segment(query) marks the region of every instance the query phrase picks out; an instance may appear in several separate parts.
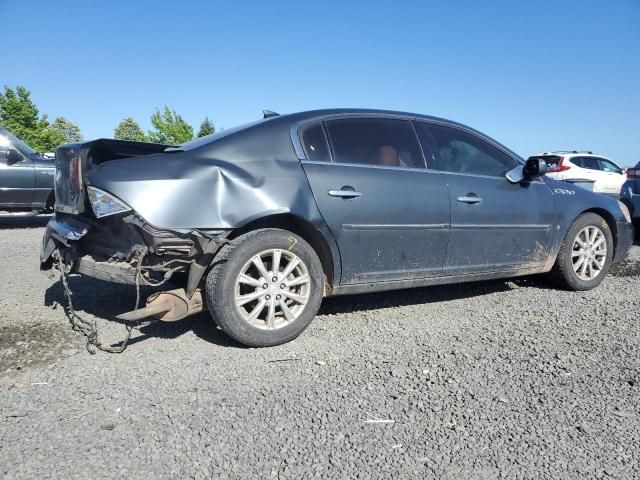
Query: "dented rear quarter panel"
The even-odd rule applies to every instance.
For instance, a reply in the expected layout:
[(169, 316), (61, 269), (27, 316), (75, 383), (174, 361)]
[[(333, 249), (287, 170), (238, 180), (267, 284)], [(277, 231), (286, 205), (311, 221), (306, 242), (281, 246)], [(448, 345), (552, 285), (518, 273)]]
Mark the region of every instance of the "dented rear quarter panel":
[(339, 253), (333, 237), (320, 214), (301, 164), (296, 156), (290, 137), (290, 122), (282, 122), (275, 119), (257, 124), (190, 150), (108, 161), (87, 172), (87, 182), (120, 198), (146, 221), (157, 228), (185, 232), (197, 229), (238, 229), (260, 218), (281, 214), (290, 214), (305, 220), (315, 226), (322, 235), (331, 249), (336, 276), (340, 273)]

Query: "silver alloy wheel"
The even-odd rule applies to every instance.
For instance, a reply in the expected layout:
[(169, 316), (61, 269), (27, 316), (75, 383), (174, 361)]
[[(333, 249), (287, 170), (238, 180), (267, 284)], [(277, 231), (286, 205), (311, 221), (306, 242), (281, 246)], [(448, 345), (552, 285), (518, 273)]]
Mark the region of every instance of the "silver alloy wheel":
[(310, 297), (311, 281), (307, 267), (302, 259), (288, 250), (270, 249), (257, 254), (244, 264), (236, 280), (235, 291), (235, 305), (243, 319), (253, 326), (262, 329), (276, 329), (284, 327), (295, 321), (303, 311)]
[(590, 225), (581, 230), (575, 238), (572, 249), (572, 258), (573, 270), (580, 279), (588, 281), (592, 280), (598, 276), (602, 271), (605, 264), (607, 253), (607, 243), (606, 238), (602, 230), (598, 226)]

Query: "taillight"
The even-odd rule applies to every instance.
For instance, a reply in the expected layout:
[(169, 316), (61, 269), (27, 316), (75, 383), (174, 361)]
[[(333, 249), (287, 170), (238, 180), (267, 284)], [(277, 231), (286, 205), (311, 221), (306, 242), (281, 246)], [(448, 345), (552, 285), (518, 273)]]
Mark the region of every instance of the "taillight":
[(640, 178), (640, 168), (627, 168), (626, 172), (627, 178), (634, 179), (636, 179)]
[(81, 164), (80, 157), (76, 156), (71, 159), (70, 164), (70, 181), (74, 191), (79, 192), (81, 191), (82, 181)]
[(547, 170), (547, 173), (557, 173), (566, 171), (570, 169), (570, 165), (564, 163), (564, 160), (560, 160), (558, 164), (554, 166), (550, 166)]

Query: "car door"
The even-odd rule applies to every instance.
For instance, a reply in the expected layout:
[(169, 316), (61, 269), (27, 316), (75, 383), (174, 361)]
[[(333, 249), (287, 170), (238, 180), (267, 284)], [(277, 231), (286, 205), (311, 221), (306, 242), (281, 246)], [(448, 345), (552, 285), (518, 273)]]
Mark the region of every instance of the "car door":
[(619, 197), (621, 192), (622, 186), (626, 180), (626, 176), (623, 169), (611, 161), (600, 157), (598, 160), (601, 170), (606, 177), (605, 192), (612, 196)]
[(541, 267), (547, 261), (555, 231), (554, 227), (556, 212), (552, 193), (542, 178), (513, 184), (505, 178), (505, 173), (518, 165), (517, 160), (503, 148), (469, 130), (449, 125), (424, 122), (416, 122), (416, 128), (423, 144), (430, 144), (437, 164), (449, 189), (451, 209), (451, 228), (449, 242), (443, 270), (443, 274), (461, 274)]
[(595, 192), (602, 193), (607, 193), (607, 188), (608, 178), (601, 168), (598, 158), (590, 156), (586, 156), (573, 159), (578, 161), (582, 168), (581, 177), (583, 177), (594, 182), (593, 189)]
[(14, 162), (8, 160), (8, 149), (13, 147), (8, 142), (4, 142), (5, 146), (0, 141), (0, 204), (4, 207), (30, 207), (32, 203), (35, 184), (35, 168), (32, 160), (18, 152), (20, 159)]
[[(341, 284), (348, 284), (419, 278), (440, 275), (444, 261), (449, 232), (450, 206), (448, 191), (440, 173), (425, 168), (424, 158), (410, 122), (406, 120), (383, 118), (339, 118), (312, 125), (302, 131), (301, 137), (306, 156), (303, 166), (308, 178), (317, 204), (339, 247), (342, 267)], [(332, 149), (327, 149), (327, 136)]]
[(55, 160), (44, 157), (36, 157), (34, 160), (34, 173), (35, 177), (34, 186), (34, 191), (32, 201), (33, 208), (42, 208), (46, 206), (54, 189), (55, 166)]

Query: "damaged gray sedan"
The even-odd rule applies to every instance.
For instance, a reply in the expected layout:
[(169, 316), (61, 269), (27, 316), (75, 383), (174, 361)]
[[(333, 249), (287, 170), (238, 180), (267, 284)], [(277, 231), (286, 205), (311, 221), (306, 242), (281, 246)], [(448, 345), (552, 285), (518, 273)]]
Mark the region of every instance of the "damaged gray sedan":
[(57, 262), (66, 274), (77, 273), (112, 282), (157, 285), (169, 282), (180, 288), (153, 293), (144, 306), (118, 316), (128, 321), (151, 317), (172, 322), (207, 308), (219, 328), (238, 341), (251, 346), (273, 346), (295, 339), (312, 321), (324, 296), (350, 294), (550, 272), (560, 287), (582, 291), (599, 285), (612, 263), (625, 258), (633, 238), (628, 209), (617, 201), (546, 177), (544, 160), (533, 157), (526, 161), (490, 138), (461, 124), (416, 114), (367, 110), (325, 110), (283, 115), (266, 112), (263, 120), (192, 141), (178, 147), (108, 140), (62, 146), (56, 151), (55, 217), (50, 220), (43, 240), (41, 267), (48, 270)]

